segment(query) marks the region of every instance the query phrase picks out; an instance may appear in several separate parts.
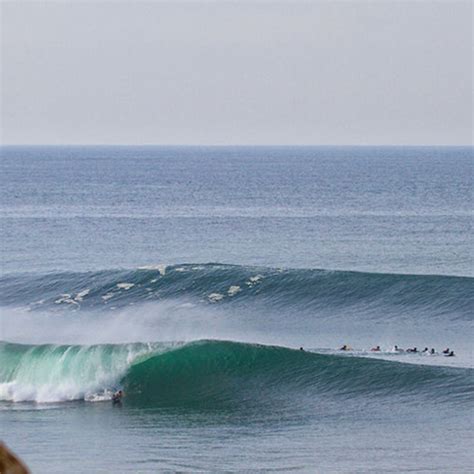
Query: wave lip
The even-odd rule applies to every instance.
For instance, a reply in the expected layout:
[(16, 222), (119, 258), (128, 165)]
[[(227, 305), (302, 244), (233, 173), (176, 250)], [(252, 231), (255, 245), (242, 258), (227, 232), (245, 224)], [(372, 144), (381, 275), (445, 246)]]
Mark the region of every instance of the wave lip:
[(266, 346), (226, 341), (202, 340), (189, 343), (164, 344), (160, 343), (83, 346), (23, 345), (0, 342), (0, 400), (16, 402), (23, 401), (50, 402), (73, 400), (97, 401), (109, 398), (113, 390), (122, 387), (126, 394), (126, 403), (159, 406), (193, 406), (217, 408), (221, 406), (260, 406), (285, 403), (311, 405), (327, 398), (351, 399), (362, 397), (366, 399), (401, 397), (407, 400), (463, 403), (472, 399), (474, 391), (473, 370), (413, 365), (403, 363), (300, 351), (278, 346)]

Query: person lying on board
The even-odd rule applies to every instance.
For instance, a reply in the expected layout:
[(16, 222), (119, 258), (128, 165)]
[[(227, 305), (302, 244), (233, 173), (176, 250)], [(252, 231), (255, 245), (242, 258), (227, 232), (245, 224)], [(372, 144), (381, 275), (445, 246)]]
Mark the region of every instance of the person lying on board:
[(123, 392), (121, 389), (113, 394), (112, 399), (113, 404), (117, 404), (121, 402), (123, 396)]

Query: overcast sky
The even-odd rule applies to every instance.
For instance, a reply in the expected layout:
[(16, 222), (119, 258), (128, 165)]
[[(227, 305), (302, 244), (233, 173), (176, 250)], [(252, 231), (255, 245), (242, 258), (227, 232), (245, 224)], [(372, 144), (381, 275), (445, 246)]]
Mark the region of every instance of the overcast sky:
[(99, 143), (117, 144), (472, 144), (472, 2), (441, 1), (261, 2), (113, 2), (22, 2), (2, 2), (1, 87), (1, 143), (37, 144)]

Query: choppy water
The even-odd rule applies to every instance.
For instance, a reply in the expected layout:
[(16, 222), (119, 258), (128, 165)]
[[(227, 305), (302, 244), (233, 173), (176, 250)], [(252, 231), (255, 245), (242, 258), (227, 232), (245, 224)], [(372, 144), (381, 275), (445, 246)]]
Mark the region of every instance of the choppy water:
[[(472, 204), (472, 148), (208, 148), (6, 147), (2, 149), (0, 326), (0, 436), (37, 472), (154, 472), (162, 470), (196, 471), (273, 469), (330, 472), (396, 472), (405, 471), (468, 472), (472, 471), (474, 368), (472, 344), (473, 295), (471, 218)], [(434, 349), (436, 354), (395, 352), (393, 345)], [(111, 394), (121, 387), (126, 395), (120, 407), (111, 405)], [(442, 355), (445, 346), (455, 350), (455, 358)], [(351, 351), (337, 350), (348, 343)], [(369, 350), (380, 344), (380, 353)]]

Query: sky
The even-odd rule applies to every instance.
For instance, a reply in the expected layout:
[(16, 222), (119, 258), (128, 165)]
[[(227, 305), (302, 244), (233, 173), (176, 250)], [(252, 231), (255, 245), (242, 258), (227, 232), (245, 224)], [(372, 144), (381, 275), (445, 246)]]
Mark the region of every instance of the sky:
[(0, 141), (4, 144), (64, 144), (291, 145), (470, 145), (473, 139), (473, 7), (471, 1), (293, 1), (189, 2), (127, 1), (14, 1), (1, 2), (1, 104)]

